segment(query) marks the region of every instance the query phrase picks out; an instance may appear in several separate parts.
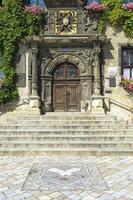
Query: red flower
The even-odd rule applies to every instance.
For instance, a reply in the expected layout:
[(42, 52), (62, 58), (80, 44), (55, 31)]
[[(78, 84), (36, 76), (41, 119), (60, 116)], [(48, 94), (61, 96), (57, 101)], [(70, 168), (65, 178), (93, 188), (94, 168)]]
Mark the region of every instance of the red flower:
[(95, 1), (91, 3), (90, 3), (85, 6), (85, 10), (86, 9), (90, 11), (95, 11), (100, 12), (106, 9), (106, 6), (103, 4), (99, 3)]
[(122, 8), (126, 9), (130, 11), (133, 11), (133, 3), (131, 1), (130, 3), (124, 4), (123, 4)]

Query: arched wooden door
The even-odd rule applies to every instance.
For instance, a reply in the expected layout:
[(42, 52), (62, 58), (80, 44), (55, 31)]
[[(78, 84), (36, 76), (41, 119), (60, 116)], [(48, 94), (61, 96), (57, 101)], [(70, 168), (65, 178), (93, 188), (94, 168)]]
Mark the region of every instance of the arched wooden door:
[(62, 111), (66, 112), (71, 111), (79, 111), (80, 109), (80, 87), (79, 72), (78, 68), (74, 65), (70, 63), (61, 63), (55, 68), (53, 76), (53, 110), (56, 111)]

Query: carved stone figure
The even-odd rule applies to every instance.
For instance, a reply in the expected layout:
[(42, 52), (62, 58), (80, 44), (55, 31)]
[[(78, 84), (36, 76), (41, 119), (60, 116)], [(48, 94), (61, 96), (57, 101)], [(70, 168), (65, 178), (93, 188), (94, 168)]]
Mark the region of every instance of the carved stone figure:
[(88, 33), (90, 33), (94, 31), (97, 31), (98, 27), (98, 21), (97, 17), (98, 19), (97, 13), (89, 13), (85, 11), (84, 13), (84, 17), (85, 21), (84, 30)]

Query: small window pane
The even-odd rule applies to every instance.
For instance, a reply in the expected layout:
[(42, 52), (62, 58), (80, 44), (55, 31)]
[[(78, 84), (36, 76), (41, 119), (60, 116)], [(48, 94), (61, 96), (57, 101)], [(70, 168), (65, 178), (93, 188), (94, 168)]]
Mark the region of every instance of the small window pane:
[(57, 78), (63, 78), (64, 76), (64, 67), (59, 67), (61, 68), (57, 68), (54, 74), (54, 77)]
[(131, 75), (132, 77), (131, 78), (133, 79), (133, 70), (132, 68)]
[(27, 0), (26, 3), (26, 4), (31, 5), (37, 5), (41, 7), (42, 8), (46, 7), (45, 6), (45, 4), (44, 0)]
[(125, 4), (129, 3), (133, 3), (133, 0), (125, 0), (123, 1)]
[(130, 79), (130, 69), (125, 69), (127, 68), (123, 69), (123, 76), (129, 79)]
[(73, 66), (69, 66), (68, 71), (68, 77), (72, 77), (70, 78), (77, 77), (78, 76), (78, 72), (77, 68)]
[(133, 50), (130, 50), (128, 56), (129, 61), (129, 65), (133, 66)]
[(128, 59), (127, 52), (128, 51), (123, 51), (123, 63), (125, 66), (126, 64), (127, 66), (128, 60), (127, 57)]
[[(93, 3), (94, 1), (94, 0), (88, 0), (87, 0), (87, 4)], [(95, 0), (96, 1), (95, 2), (99, 3), (101, 1), (99, 0)]]

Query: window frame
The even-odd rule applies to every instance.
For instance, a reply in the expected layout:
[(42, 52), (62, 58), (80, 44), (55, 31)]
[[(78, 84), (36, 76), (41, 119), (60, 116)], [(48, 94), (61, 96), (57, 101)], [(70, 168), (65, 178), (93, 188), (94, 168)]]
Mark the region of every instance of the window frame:
[(125, 51), (129, 52), (127, 51), (133, 51), (133, 46), (128, 47), (127, 45), (126, 47), (122, 47), (121, 52), (121, 74), (123, 78), (124, 74), (124, 69), (129, 69), (130, 73), (130, 79), (133, 79), (133, 64), (129, 65), (125, 65), (124, 62), (123, 52)]

